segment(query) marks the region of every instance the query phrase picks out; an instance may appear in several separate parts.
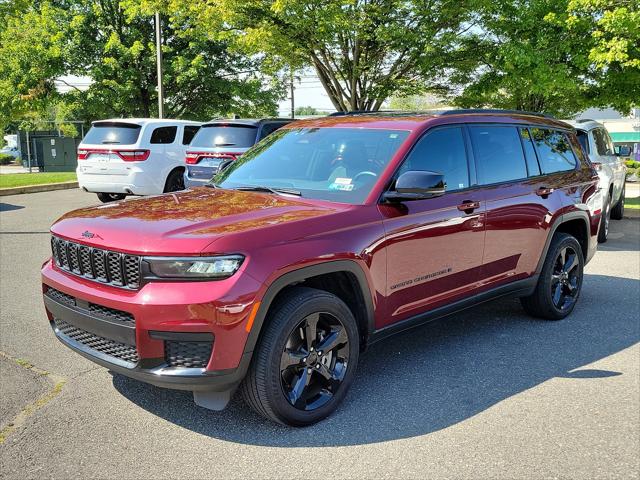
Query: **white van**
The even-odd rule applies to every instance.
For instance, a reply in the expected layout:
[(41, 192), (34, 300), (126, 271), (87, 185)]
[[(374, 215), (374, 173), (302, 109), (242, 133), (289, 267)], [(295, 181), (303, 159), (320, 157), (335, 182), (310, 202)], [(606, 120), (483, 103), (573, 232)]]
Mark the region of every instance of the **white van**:
[(167, 119), (109, 119), (93, 122), (92, 126), (78, 147), (78, 166), (76, 171), (80, 188), (86, 191), (96, 193), (101, 201), (106, 202), (123, 199), (128, 195), (148, 195), (184, 189), (183, 179), (185, 151), (201, 124), (197, 122)]

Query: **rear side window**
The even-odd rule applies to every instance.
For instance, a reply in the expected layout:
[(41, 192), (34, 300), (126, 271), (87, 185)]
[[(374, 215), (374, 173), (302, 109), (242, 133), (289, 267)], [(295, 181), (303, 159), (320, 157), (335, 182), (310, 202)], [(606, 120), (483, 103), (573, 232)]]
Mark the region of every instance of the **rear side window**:
[(519, 130), (522, 143), (525, 154), (525, 157), (529, 176), (537, 176), (541, 173), (533, 143), (530, 132), (527, 128), (520, 128)]
[(182, 143), (183, 145), (187, 145), (190, 144), (193, 138), (197, 132), (200, 128), (199, 126), (186, 125), (184, 128)]
[(589, 147), (588, 133), (584, 131), (577, 131), (577, 137), (580, 144), (584, 152), (588, 154), (590, 150)]
[(470, 126), (469, 129), (478, 171), (479, 182), (483, 184), (491, 184), (527, 178), (527, 169), (522, 146), (517, 128), (512, 126)]
[(167, 127), (159, 127), (154, 129), (151, 136), (150, 143), (153, 144), (170, 144), (174, 142), (176, 136), (177, 130), (177, 126), (169, 126)]
[(538, 159), (543, 173), (548, 174), (575, 169), (577, 163), (567, 135), (562, 132), (541, 128), (531, 128), (530, 130), (538, 155)]
[(253, 126), (236, 125), (208, 124), (201, 127), (194, 137), (191, 143), (191, 147), (202, 147), (207, 148), (224, 147), (247, 148), (255, 144), (257, 132), (257, 127)]
[(416, 170), (430, 171), (444, 174), (448, 192), (469, 187), (469, 172), (465, 145), (463, 133), (461, 127), (450, 127), (448, 128), (441, 128), (430, 132), (418, 142), (412, 150), (400, 169), (399, 173)]
[(594, 141), (596, 146), (597, 153), (600, 155), (612, 155), (613, 151), (609, 147), (609, 143), (608, 136), (604, 130), (600, 128), (593, 130)]
[(116, 144), (128, 145), (137, 143), (141, 127), (140, 125), (131, 124), (119, 122), (101, 122), (94, 123), (84, 138), (82, 143), (91, 144)]
[(282, 126), (284, 125), (280, 123), (267, 123), (262, 126), (262, 128), (260, 134), (260, 139), (262, 139), (266, 137), (275, 131)]

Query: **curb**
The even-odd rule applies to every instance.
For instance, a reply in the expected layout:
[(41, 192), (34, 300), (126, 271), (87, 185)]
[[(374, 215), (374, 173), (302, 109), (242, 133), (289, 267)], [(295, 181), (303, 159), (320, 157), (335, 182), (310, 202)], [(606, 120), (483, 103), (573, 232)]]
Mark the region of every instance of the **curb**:
[(47, 184), (5, 188), (0, 188), (0, 196), (4, 196), (22, 194), (43, 192), (68, 189), (78, 188), (78, 181), (73, 182), (67, 182)]

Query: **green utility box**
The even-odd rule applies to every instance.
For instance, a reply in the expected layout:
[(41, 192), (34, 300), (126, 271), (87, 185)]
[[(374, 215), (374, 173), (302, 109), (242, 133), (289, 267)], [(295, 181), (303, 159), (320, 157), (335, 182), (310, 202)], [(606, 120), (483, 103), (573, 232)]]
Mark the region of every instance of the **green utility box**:
[(75, 171), (77, 166), (77, 139), (66, 137), (43, 137), (34, 139), (35, 149), (35, 156), (42, 172), (68, 172)]

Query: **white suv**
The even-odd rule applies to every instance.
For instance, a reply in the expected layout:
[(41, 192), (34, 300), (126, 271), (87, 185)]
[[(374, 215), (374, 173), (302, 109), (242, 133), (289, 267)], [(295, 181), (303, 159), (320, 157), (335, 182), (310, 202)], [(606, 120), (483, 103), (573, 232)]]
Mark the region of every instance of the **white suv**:
[(179, 190), (183, 189), (184, 160), (186, 149), (201, 124), (197, 122), (166, 119), (108, 119), (94, 122), (78, 148), (78, 162), (77, 173), (79, 186), (86, 191), (97, 193), (99, 199), (104, 202), (123, 199), (128, 195), (148, 195)]
[(593, 120), (582, 119), (575, 121), (566, 121), (576, 128), (578, 138), (585, 152), (598, 172), (599, 180), (599, 188), (602, 195), (602, 217), (598, 237), (600, 243), (606, 242), (608, 234), (610, 217), (617, 220), (622, 219), (624, 211), (625, 183), (626, 166), (622, 157), (616, 154), (613, 143), (604, 125)]

